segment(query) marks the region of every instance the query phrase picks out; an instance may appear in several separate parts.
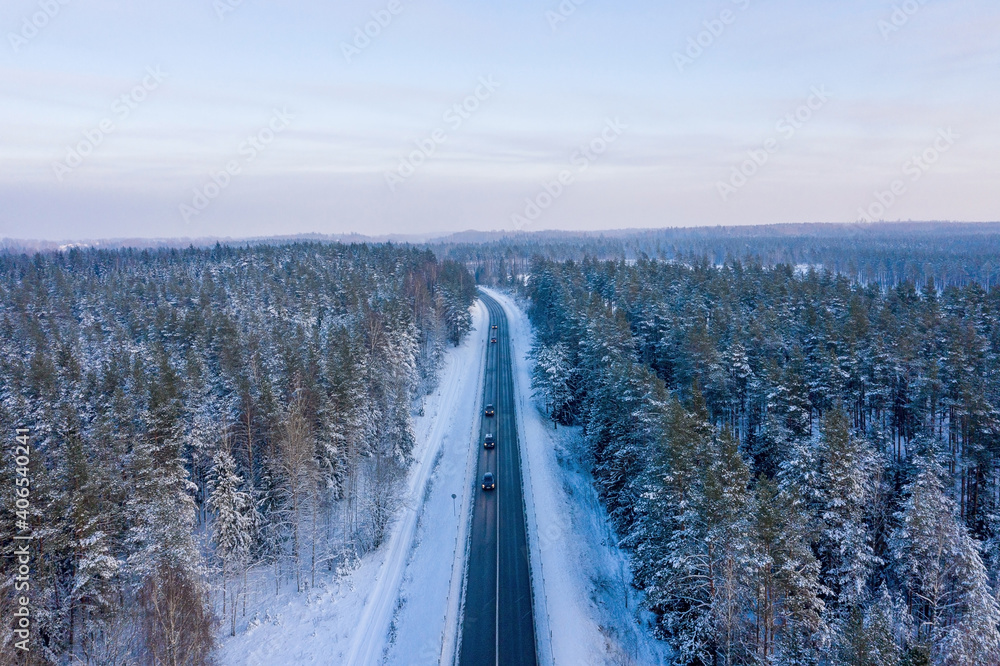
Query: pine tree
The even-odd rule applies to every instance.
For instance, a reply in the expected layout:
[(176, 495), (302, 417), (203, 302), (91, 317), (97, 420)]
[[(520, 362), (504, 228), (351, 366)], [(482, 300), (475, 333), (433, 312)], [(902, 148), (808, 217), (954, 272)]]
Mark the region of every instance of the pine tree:
[(305, 523), (309, 512), (316, 509), (309, 504), (313, 496), (313, 487), (318, 481), (315, 460), (315, 446), (312, 429), (305, 413), (304, 400), (300, 392), (291, 405), (285, 419), (284, 429), (278, 445), (278, 456), (275, 462), (281, 483), (280, 491), (283, 507), (282, 521), (290, 532), (291, 554), (297, 590), (303, 590), (301, 560), (305, 543)]
[(663, 449), (649, 470), (635, 531), (625, 543), (640, 543), (636, 553), (643, 563), (639, 573), (649, 584), (647, 591), (654, 606), (662, 615), (661, 625), (666, 636), (677, 647), (679, 663), (744, 663), (753, 650), (753, 631), (746, 618), (753, 593), (749, 578), (753, 560), (752, 497), (748, 487), (749, 472), (732, 438), (714, 436), (697, 389), (692, 413), (675, 402), (667, 408)]
[(126, 563), (134, 581), (133, 594), (137, 596), (141, 611), (142, 640), (148, 654), (165, 663), (207, 663), (214, 642), (213, 624), (204, 583), (204, 567), (194, 539), (196, 514), (193, 496), (197, 488), (190, 480), (181, 453), (181, 435), (178, 420), (181, 411), (176, 376), (165, 357), (160, 358), (158, 375), (151, 383), (149, 396), (148, 431), (135, 442), (128, 463), (128, 471), (135, 488), (127, 503), (130, 528), (128, 538), (130, 553)]
[(549, 346), (537, 344), (531, 353), (535, 361), (532, 376), (532, 386), (537, 396), (541, 397), (549, 412), (549, 416), (554, 422), (568, 425), (572, 423), (572, 402), (573, 398), (572, 383), (572, 369), (569, 362), (569, 351), (564, 342)]
[[(213, 463), (213, 476), (209, 501), (210, 510), (214, 513), (213, 536), (217, 555), (222, 563), (223, 601), (223, 613), (226, 612), (225, 596), (228, 576), (234, 574), (245, 575), (255, 544), (261, 521), (260, 516), (249, 492), (242, 489), (243, 481), (237, 474), (235, 461), (230, 453), (223, 448), (216, 453)], [(231, 635), (235, 635), (235, 623), (237, 599), (234, 589), (231, 598)]]
[(775, 483), (764, 476), (757, 480), (753, 529), (754, 555), (752, 576), (755, 598), (752, 613), (755, 620), (755, 652), (759, 660), (783, 658), (779, 663), (798, 663), (816, 652), (825, 639), (827, 629), (823, 619), (825, 605), (821, 597), (826, 591), (819, 580), (820, 565), (809, 545), (809, 518), (804, 502), (794, 485), (779, 490)]
[(753, 597), (753, 588), (750, 582), (754, 551), (752, 522), (753, 496), (749, 489), (749, 471), (738, 450), (735, 440), (724, 434), (713, 443), (705, 474), (702, 503), (698, 510), (705, 529), (705, 554), (712, 587), (712, 624), (717, 637), (714, 657), (727, 666), (745, 663), (753, 652), (753, 631), (747, 619), (747, 612)]
[(918, 460), (913, 480), (907, 485), (903, 507), (897, 515), (899, 526), (893, 536), (893, 548), (898, 573), (910, 595), (912, 611), (916, 625), (916, 642), (927, 647), (933, 664), (995, 663), (1000, 660), (1000, 607), (990, 588), (977, 544), (957, 517), (955, 504), (945, 493), (941, 478), (944, 472), (933, 458), (924, 456)]
[(856, 604), (851, 607), (846, 617), (841, 620), (834, 643), (837, 653), (838, 662), (850, 666), (898, 666), (903, 655), (902, 647), (908, 641), (912, 628), (903, 600), (892, 597), (884, 582), (877, 594), (865, 604)]
[(834, 407), (825, 416), (816, 457), (818, 476), (816, 483), (818, 493), (817, 538), (817, 551), (824, 570), (820, 581), (830, 590), (832, 598), (840, 605), (850, 607), (866, 596), (866, 586), (874, 568), (880, 564), (873, 551), (868, 526), (865, 519), (870, 501), (874, 495), (874, 473), (878, 462), (865, 442), (851, 435), (847, 416), (840, 408)]
[(626, 544), (634, 543), (642, 563), (637, 574), (645, 583), (649, 602), (659, 615), (662, 633), (676, 649), (678, 663), (710, 663), (717, 636), (712, 621), (711, 578), (708, 574), (704, 551), (707, 541), (699, 510), (704, 505), (702, 500), (701, 471), (711, 444), (711, 437), (706, 423), (674, 401), (669, 405), (664, 424), (664, 435), (644, 486), (642, 511), (636, 530)]

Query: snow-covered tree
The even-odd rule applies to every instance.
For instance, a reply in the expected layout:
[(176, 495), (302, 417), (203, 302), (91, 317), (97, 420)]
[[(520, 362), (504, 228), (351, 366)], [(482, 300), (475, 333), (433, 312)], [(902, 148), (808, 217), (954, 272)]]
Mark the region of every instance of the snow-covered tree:
[[(209, 507), (213, 514), (212, 533), (217, 555), (222, 564), (223, 595), (225, 600), (228, 578), (232, 575), (244, 575), (251, 558), (261, 524), (261, 518), (250, 493), (243, 489), (243, 481), (236, 471), (236, 463), (229, 451), (222, 448), (214, 456)], [(237, 599), (234, 589), (231, 596), (231, 632), (234, 636)], [(226, 604), (224, 600), (222, 613), (226, 613)]]
[(912, 625), (903, 600), (890, 594), (887, 586), (883, 583), (876, 595), (864, 604), (855, 604), (838, 623), (834, 644), (838, 663), (869, 666), (898, 666), (903, 655), (903, 647), (911, 637)]
[(652, 604), (662, 615), (661, 624), (664, 634), (676, 646), (680, 663), (744, 663), (754, 651), (754, 630), (747, 617), (754, 591), (750, 580), (754, 554), (752, 514), (754, 500), (749, 488), (749, 472), (732, 439), (727, 436), (716, 437), (706, 420), (705, 406), (696, 391), (692, 413), (675, 402), (668, 407), (663, 447), (647, 474), (635, 529), (626, 543), (636, 543), (642, 579), (650, 581), (647, 590)]
[(305, 544), (305, 529), (309, 513), (317, 509), (310, 504), (314, 496), (313, 490), (318, 481), (318, 471), (315, 458), (316, 447), (311, 426), (307, 417), (303, 398), (301, 394), (293, 400), (285, 419), (284, 428), (279, 440), (278, 455), (275, 464), (280, 480), (280, 495), (283, 507), (282, 522), (290, 531), (291, 555), (297, 589), (302, 590), (301, 561)]
[(943, 469), (930, 455), (917, 460), (914, 476), (905, 491), (905, 500), (897, 516), (898, 526), (892, 541), (898, 574), (903, 581), (909, 597), (916, 630), (915, 642), (926, 646), (934, 664), (984, 664), (1000, 662), (1000, 606), (990, 586), (977, 544), (957, 516), (954, 502), (946, 495), (942, 481)]
[(535, 362), (532, 375), (532, 388), (546, 406), (553, 421), (567, 425), (572, 422), (572, 402), (574, 397), (572, 387), (572, 367), (570, 363), (568, 346), (564, 343), (558, 343), (552, 346), (537, 344), (531, 352)]
[(838, 604), (850, 607), (866, 596), (866, 587), (873, 570), (880, 562), (873, 552), (868, 524), (865, 519), (875, 490), (875, 473), (878, 463), (874, 454), (864, 441), (851, 435), (846, 414), (836, 406), (826, 413), (817, 451), (817, 472), (816, 489), (818, 493), (817, 538), (817, 551), (823, 567), (821, 582), (828, 588)]
[(827, 629), (823, 619), (825, 606), (822, 597), (826, 590), (819, 581), (820, 565), (809, 545), (809, 519), (805, 504), (794, 485), (780, 490), (775, 483), (765, 477), (759, 477), (757, 482), (754, 506), (752, 582), (754, 593), (753, 605), (748, 609), (755, 622), (755, 654), (762, 660), (775, 660), (779, 663), (807, 663), (825, 642)]

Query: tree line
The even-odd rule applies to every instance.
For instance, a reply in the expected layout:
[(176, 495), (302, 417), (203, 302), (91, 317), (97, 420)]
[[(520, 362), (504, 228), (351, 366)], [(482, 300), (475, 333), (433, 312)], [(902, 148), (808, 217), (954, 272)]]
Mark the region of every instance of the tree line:
[[(30, 663), (131, 664), (209, 664), (220, 621), (234, 632), (238, 613), (246, 613), (248, 571), (269, 572), (276, 586), (312, 587), (320, 573), (350, 568), (362, 554), (381, 545), (398, 502), (395, 480), (406, 471), (414, 441), (410, 415), (433, 385), (443, 348), (459, 342), (470, 328), (475, 286), (470, 273), (454, 262), (436, 260), (431, 252), (403, 246), (297, 243), (288, 245), (147, 250), (71, 250), (67, 252), (0, 255), (0, 422), (31, 431), (32, 560), (31, 603), (35, 628)], [(0, 471), (0, 547), (9, 565), (14, 541), (14, 460), (5, 455)], [(0, 653), (12, 656), (10, 616), (4, 606)], [(14, 568), (3, 566), (0, 599), (10, 604)]]

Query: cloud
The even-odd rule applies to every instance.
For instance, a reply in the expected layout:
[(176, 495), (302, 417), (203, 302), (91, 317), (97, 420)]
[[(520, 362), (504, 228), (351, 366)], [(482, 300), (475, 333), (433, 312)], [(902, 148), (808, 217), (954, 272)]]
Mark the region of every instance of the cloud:
[[(1000, 8), (984, 0), (930, 2), (886, 40), (876, 26), (892, 6), (855, 0), (807, 5), (789, 0), (750, 3), (690, 68), (680, 75), (670, 55), (732, 2), (707, 7), (696, 3), (583, 3), (554, 34), (544, 16), (548, 5), (519, 0), (499, 5), (459, 5), (433, 0), (408, 5), (354, 63), (345, 62), (338, 45), (386, 3), (243, 2), (222, 21), (203, 0), (181, 0), (168, 6), (102, 1), (70, 4), (25, 50), (0, 54), (0, 225), (5, 236), (142, 235), (137, 229), (192, 233), (178, 226), (176, 206), (232, 157), (278, 106), (292, 109), (297, 121), (231, 185), (200, 221), (228, 233), (282, 231), (421, 230), (500, 227), (609, 117), (623, 117), (631, 128), (546, 216), (545, 223), (564, 228), (850, 219), (859, 204), (941, 127), (954, 126), (969, 138), (921, 183), (921, 192), (893, 208), (913, 217), (998, 218), (1000, 204), (992, 193), (998, 170), (1000, 91), (992, 84), (999, 59)], [(713, 187), (742, 155), (774, 133), (775, 123), (816, 85), (828, 85), (835, 97), (728, 206), (721, 206)], [(495, 76), (503, 87), (435, 149), (435, 155), (395, 194), (386, 191), (382, 175), (442, 123), (442, 115), (484, 76)], [(148, 66), (162, 66), (171, 76), (61, 184), (53, 176), (52, 165), (111, 113), (113, 101), (137, 84)], [(0, 25), (16, 25), (35, 3), (17, 0), (0, 8)]]

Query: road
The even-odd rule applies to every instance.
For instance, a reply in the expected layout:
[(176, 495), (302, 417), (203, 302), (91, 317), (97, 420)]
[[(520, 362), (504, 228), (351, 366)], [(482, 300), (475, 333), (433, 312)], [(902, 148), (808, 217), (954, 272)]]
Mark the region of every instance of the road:
[[(483, 403), (495, 405), (496, 416), (481, 418), (478, 471), (466, 584), (459, 663), (463, 666), (490, 664), (529, 666), (537, 663), (519, 449), (515, 417), (515, 402), (511, 350), (507, 319), (500, 303), (481, 292), (480, 296), (488, 309), (497, 343), (488, 343)], [(496, 491), (482, 491), (481, 479), (486, 472), (493, 472), (496, 478)], [(483, 440), (489, 432), (496, 436), (496, 447), (491, 450), (483, 449)]]

